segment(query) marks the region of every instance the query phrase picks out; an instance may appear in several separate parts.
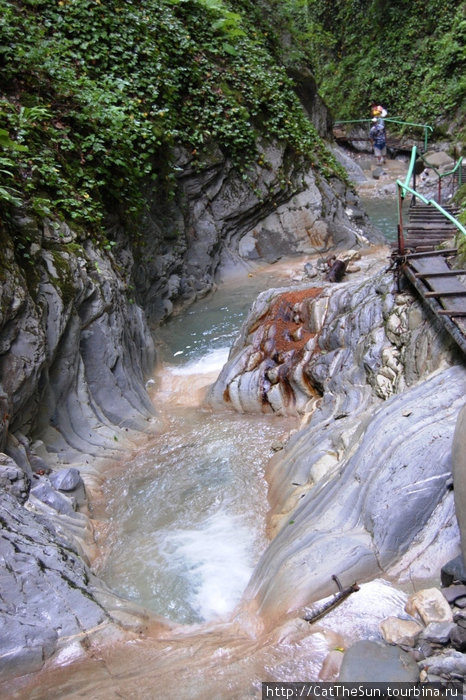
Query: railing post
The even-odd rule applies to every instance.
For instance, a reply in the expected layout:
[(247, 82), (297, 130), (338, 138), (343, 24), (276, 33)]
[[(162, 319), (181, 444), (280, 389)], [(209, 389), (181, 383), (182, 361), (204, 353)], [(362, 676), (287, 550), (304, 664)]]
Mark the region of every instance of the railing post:
[(398, 251), (400, 255), (404, 255), (405, 251), (404, 239), (403, 230), (402, 204), (401, 188), (398, 185), (398, 208), (399, 214), (398, 229), (397, 234), (398, 232)]

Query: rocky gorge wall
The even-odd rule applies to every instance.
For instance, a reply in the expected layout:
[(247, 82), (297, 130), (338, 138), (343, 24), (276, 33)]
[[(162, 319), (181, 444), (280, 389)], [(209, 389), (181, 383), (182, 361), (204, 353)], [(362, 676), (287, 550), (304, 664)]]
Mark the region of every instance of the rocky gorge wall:
[(1, 273), (0, 421), (2, 530), (0, 541), (2, 561), (0, 614), (7, 633), (0, 641), (0, 675), (2, 679), (36, 670), (65, 640), (114, 623), (138, 627), (144, 615), (132, 613), (92, 576), (88, 567), (93, 555), (92, 523), (86, 512), (86, 494), (97, 493), (107, 465), (122, 459), (141, 434), (157, 429), (157, 418), (144, 386), (156, 358), (150, 327), (213, 288), (216, 273), (234, 266), (274, 260), (285, 254), (315, 251), (323, 247), (348, 246), (366, 240), (359, 225), (346, 210), (355, 200), (354, 192), (336, 178), (328, 182), (296, 163), (282, 147), (270, 144), (267, 148), (267, 167), (257, 166), (253, 183), (245, 181), (216, 150), (202, 171), (192, 169), (187, 153), (178, 152), (179, 176), (175, 199), (168, 203), (153, 199), (148, 215), (134, 236), (115, 216), (107, 232), (112, 246), (71, 230), (65, 223), (46, 221), (39, 225), (19, 211), (11, 233), (2, 228)]
[(152, 205), (142, 224), (134, 277), (138, 298), (152, 324), (166, 318), (173, 310), (193, 301), (212, 289), (216, 278), (238, 267), (245, 270), (256, 264), (273, 263), (281, 257), (296, 254), (310, 254), (333, 248), (349, 248), (367, 243), (367, 238), (380, 241), (380, 236), (358, 206), (354, 189), (335, 177), (327, 179), (301, 162), (282, 145), (264, 142), (260, 145), (264, 158), (248, 171), (247, 177), (240, 174), (218, 149), (212, 147), (200, 172), (192, 154), (179, 150), (176, 155), (176, 166), (179, 172), (175, 197), (168, 203), (148, 194)]

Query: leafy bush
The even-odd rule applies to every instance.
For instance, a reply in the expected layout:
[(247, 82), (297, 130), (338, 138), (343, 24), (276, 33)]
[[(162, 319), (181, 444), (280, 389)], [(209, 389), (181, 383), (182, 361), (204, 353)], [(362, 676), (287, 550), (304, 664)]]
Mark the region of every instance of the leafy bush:
[[(454, 0), (342, 0), (333, 3), (328, 0), (283, 0), (282, 14), (287, 16), (287, 28), (282, 27), (282, 37), (287, 32), (292, 38), (283, 58), (293, 63), (300, 60), (313, 68), (321, 94), (331, 108), (336, 119), (354, 119), (366, 117), (371, 98), (387, 106), (392, 116), (398, 115), (406, 121), (425, 122), (432, 125), (445, 120), (454, 121), (457, 114), (462, 115), (464, 128), (464, 102), (466, 91), (466, 3)], [(261, 0), (274, 10), (279, 0)]]
[(238, 12), (221, 0), (67, 0), (0, 0), (0, 56), (2, 97), (0, 101), (0, 115), (5, 137), (0, 142), (7, 182), (0, 191), (0, 204), (5, 212), (20, 200), (32, 208), (39, 217), (58, 215), (88, 229), (98, 230), (109, 208), (122, 205), (128, 214), (136, 214), (144, 204), (144, 189), (152, 179), (169, 194), (176, 176), (170, 156), (173, 144), (183, 144), (191, 150), (194, 161), (201, 157), (204, 146), (213, 140), (243, 170), (257, 158), (256, 141), (259, 132), (283, 141), (328, 174), (339, 169), (305, 116), (284, 70), (271, 53), (267, 37), (256, 30), (253, 10)]

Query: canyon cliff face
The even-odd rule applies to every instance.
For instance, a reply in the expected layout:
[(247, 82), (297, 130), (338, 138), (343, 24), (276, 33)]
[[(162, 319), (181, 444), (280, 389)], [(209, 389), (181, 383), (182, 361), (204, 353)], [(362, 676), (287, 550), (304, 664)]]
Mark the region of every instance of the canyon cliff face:
[[(336, 178), (328, 182), (293, 159), (279, 144), (266, 145), (267, 164), (258, 165), (246, 181), (215, 148), (201, 170), (193, 168), (189, 154), (178, 151), (178, 180), (174, 197), (169, 203), (148, 192), (149, 212), (134, 232), (113, 217), (108, 236), (115, 244), (101, 243), (58, 222), (36, 223), (19, 212), (9, 233), (2, 229), (0, 399), (1, 495), (4, 527), (0, 538), (3, 558), (1, 615), (10, 633), (2, 639), (2, 679), (35, 670), (59, 647), (61, 638), (113, 623), (126, 614), (137, 627), (142, 617), (116, 611), (119, 606), (101, 583), (92, 578), (88, 565), (93, 556), (92, 522), (86, 515), (86, 494), (98, 493), (106, 465), (123, 458), (143, 433), (157, 430), (157, 417), (144, 387), (155, 361), (154, 344), (150, 329), (173, 312), (213, 289), (216, 276), (232, 267), (275, 261), (279, 256), (355, 245), (366, 240), (358, 224), (346, 212), (355, 199), (354, 192)], [(56, 608), (53, 591), (58, 591), (64, 606)], [(27, 570), (29, 593), (23, 587)]]
[(199, 171), (191, 154), (181, 150), (177, 152), (178, 179), (175, 197), (168, 202), (150, 194), (151, 207), (142, 224), (139, 236), (134, 277), (138, 298), (152, 324), (169, 316), (173, 310), (193, 301), (212, 289), (216, 278), (239, 266), (243, 270), (260, 263), (273, 263), (283, 256), (314, 253), (335, 248), (350, 248), (367, 242), (366, 236), (377, 241), (377, 234), (366, 219), (354, 205), (357, 200), (354, 190), (335, 177), (327, 180), (316, 171), (308, 168), (283, 146), (271, 143), (261, 143), (264, 159), (249, 170), (247, 176), (242, 176), (215, 146), (207, 154), (203, 168)]

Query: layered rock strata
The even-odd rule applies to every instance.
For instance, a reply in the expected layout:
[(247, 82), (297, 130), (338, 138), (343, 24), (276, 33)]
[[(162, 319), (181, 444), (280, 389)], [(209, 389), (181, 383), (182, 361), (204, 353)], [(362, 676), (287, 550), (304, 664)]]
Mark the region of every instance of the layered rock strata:
[(178, 177), (174, 199), (169, 201), (159, 193), (148, 193), (149, 205), (145, 219), (134, 232), (115, 215), (104, 240), (73, 231), (64, 223), (46, 221), (39, 225), (19, 212), (8, 231), (1, 229), (0, 348), (0, 461), (1, 505), (4, 526), (0, 538), (3, 565), (0, 613), (11, 632), (3, 639), (0, 660), (2, 678), (37, 669), (63, 640), (109, 623), (117, 607), (126, 624), (138, 626), (141, 616), (117, 602), (91, 574), (87, 566), (94, 556), (92, 523), (86, 513), (86, 493), (98, 492), (105, 466), (126, 455), (132, 440), (158, 427), (144, 384), (156, 359), (149, 327), (213, 288), (215, 273), (232, 265), (271, 261), (283, 255), (366, 240), (359, 226), (345, 211), (347, 198), (354, 199), (354, 191), (335, 178), (327, 183), (279, 145), (264, 144), (264, 159), (246, 181), (214, 147), (202, 168), (196, 168), (188, 153), (177, 151)]
[(300, 161), (283, 146), (265, 142), (259, 145), (263, 155), (243, 179), (219, 150), (213, 147), (208, 154), (203, 168), (199, 169), (193, 156), (182, 150), (176, 152), (177, 185), (174, 197), (170, 202), (154, 193), (149, 195), (151, 206), (142, 224), (134, 278), (138, 296), (151, 324), (168, 317), (173, 310), (198, 298), (214, 287), (216, 276), (239, 266), (243, 268), (266, 262), (271, 264), (283, 256), (312, 253), (333, 248), (349, 248), (380, 239), (380, 235), (355, 205), (357, 198), (354, 189), (335, 177), (327, 180)]
[[(216, 408), (229, 406), (241, 411), (291, 413), (303, 416), (302, 427), (270, 463), (270, 532), (275, 535), (255, 571), (246, 594), (250, 606), (268, 623), (333, 593), (335, 586), (332, 576), (338, 575), (343, 585), (371, 579), (395, 568), (415, 543), (418, 552), (404, 566), (412, 574), (418, 557), (432, 574), (439, 569), (438, 552), (446, 562), (459, 547), (450, 482), (452, 439), (457, 416), (464, 402), (466, 371), (461, 359), (442, 330), (410, 295), (395, 293), (392, 274), (372, 269), (372, 278), (331, 285), (274, 290), (262, 294), (244, 325), (227, 363), (209, 394), (208, 402)], [(427, 545), (433, 545), (435, 562), (428, 562)], [(451, 529), (451, 543), (441, 539), (444, 529)], [(439, 538), (443, 547), (434, 548)]]

